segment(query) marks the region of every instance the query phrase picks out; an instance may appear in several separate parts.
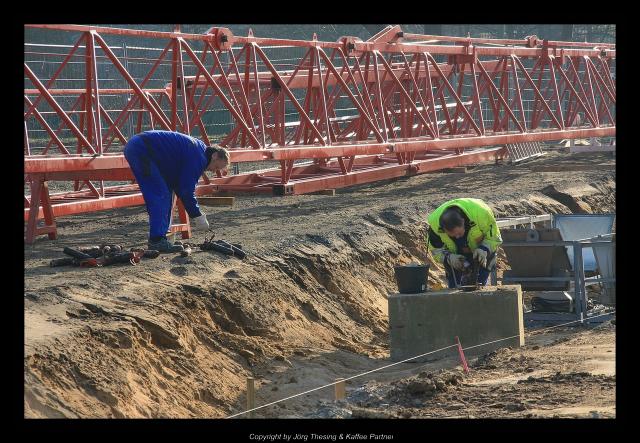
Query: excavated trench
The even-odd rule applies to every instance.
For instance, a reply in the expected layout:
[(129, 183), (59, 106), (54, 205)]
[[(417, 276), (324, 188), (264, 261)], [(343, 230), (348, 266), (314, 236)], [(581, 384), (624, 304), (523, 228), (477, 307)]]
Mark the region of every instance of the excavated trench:
[[(37, 329), (39, 307), (47, 306), (47, 313), (56, 312), (58, 322), (44, 319), (49, 332), (25, 347), (25, 417), (221, 417), (243, 410), (245, 377), (268, 377), (280, 367), (291, 368), (291, 361), (318, 352), (328, 360), (347, 353), (379, 363), (388, 356), (387, 293), (395, 290), (393, 265), (417, 261), (431, 264), (429, 287), (440, 288), (443, 284), (444, 270), (424, 255), (425, 217), (400, 213), (389, 207), (375, 215), (364, 215), (342, 230), (326, 235), (312, 234), (285, 240), (268, 252), (251, 255), (243, 261), (220, 258), (201, 263), (196, 256), (176, 265), (163, 276), (146, 274), (128, 291), (109, 293), (105, 283), (64, 284), (50, 290), (25, 293), (25, 307), (32, 310), (29, 327)], [(615, 212), (615, 180), (609, 178), (576, 188), (560, 189), (550, 186), (525, 199), (492, 203), (497, 217), (545, 213)], [(175, 270), (190, 264), (199, 278), (180, 283)], [(102, 298), (87, 296), (99, 291), (106, 292)], [(311, 383), (315, 375), (307, 374)]]

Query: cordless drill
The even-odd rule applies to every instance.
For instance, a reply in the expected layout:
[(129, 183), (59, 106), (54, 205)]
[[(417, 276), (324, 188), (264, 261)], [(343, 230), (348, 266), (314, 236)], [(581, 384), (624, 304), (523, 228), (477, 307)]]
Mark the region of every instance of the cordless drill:
[(471, 259), (471, 263), (469, 260), (465, 259), (464, 265), (461, 278), (461, 286), (476, 286), (477, 282), (479, 267), (479, 263), (475, 260)]

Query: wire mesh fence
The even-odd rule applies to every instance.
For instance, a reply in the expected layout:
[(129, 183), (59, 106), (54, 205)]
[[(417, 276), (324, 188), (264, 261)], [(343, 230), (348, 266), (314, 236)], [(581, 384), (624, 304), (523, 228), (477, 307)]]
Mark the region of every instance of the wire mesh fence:
[[(86, 48), (80, 41), (74, 54), (68, 55), (74, 45), (35, 43), (25, 42), (25, 62), (46, 86), (64, 59), (70, 59), (55, 81), (56, 89), (77, 90), (76, 94), (57, 95), (56, 99), (72, 121), (79, 127), (85, 125), (80, 93), (86, 88)], [(173, 64), (170, 53), (160, 62), (159, 57), (166, 49), (159, 40), (158, 47), (125, 44), (108, 46), (132, 78), (151, 92), (160, 109), (168, 114), (172, 111), (169, 96)], [(104, 92), (100, 94), (100, 102), (108, 118), (115, 120), (133, 97), (131, 93), (116, 92), (131, 87), (101, 47), (95, 46), (98, 84)], [(203, 111), (198, 117), (211, 141), (219, 143), (235, 126), (236, 122), (217, 94), (210, 88), (201, 96), (195, 94)], [(326, 75), (326, 63), (321, 60), (311, 64), (309, 58), (303, 60), (307, 48), (286, 46), (266, 46), (261, 48), (275, 69), (285, 75), (297, 70), (315, 73), (319, 68)], [(55, 152), (56, 146), (50, 134), (39, 119), (29, 117), (25, 123), (31, 154)], [(335, 102), (330, 118), (332, 123), (343, 126), (361, 115), (346, 91), (342, 89), (334, 98), (331, 86), (326, 92)], [(542, 107), (531, 86), (520, 73), (519, 80), (522, 110), (513, 109), (517, 117), (530, 122), (533, 114), (541, 112)], [(43, 99), (38, 106), (39, 114), (63, 142), (76, 143), (76, 137), (54, 110)], [(154, 129), (154, 124), (139, 104), (126, 116), (119, 128), (126, 140), (142, 129)], [(213, 71), (232, 73), (232, 57), (237, 61), (241, 78), (251, 78), (256, 73), (243, 71), (248, 52), (241, 54), (241, 48), (233, 48), (231, 52), (220, 53), (220, 67), (212, 69), (213, 59), (204, 64)], [(284, 109), (286, 139), (290, 144), (300, 124), (300, 115), (291, 100), (285, 100)], [(462, 77), (461, 100), (469, 107), (474, 100), (474, 83), (470, 74), (454, 73), (450, 78), (451, 84), (457, 88)], [(462, 123), (463, 117), (450, 91), (444, 88), (445, 103), (436, 107), (437, 121), (445, 122), (449, 109)], [(489, 97), (485, 94), (479, 97), (485, 127), (491, 128), (496, 119), (503, 120), (507, 114), (505, 109), (494, 115)], [(408, 105), (403, 99), (403, 93), (397, 88), (385, 103), (392, 122)], [(39, 94), (25, 76), (25, 110), (30, 106), (28, 100), (34, 101)], [(513, 75), (506, 77), (507, 101), (513, 104), (517, 90)], [(183, 58), (185, 78), (197, 76), (197, 66), (190, 58)], [(539, 88), (546, 86), (552, 80), (548, 67), (541, 76), (533, 78)], [(189, 42), (195, 54), (207, 61), (202, 42)], [(554, 123), (548, 113), (542, 112), (539, 128), (549, 127)], [(123, 148), (121, 139), (115, 137), (109, 146), (109, 152), (117, 152)], [(307, 92), (304, 88), (291, 90), (299, 103), (303, 104)], [(254, 57), (259, 74), (268, 72), (268, 67), (260, 57)], [(404, 79), (402, 83), (408, 93), (417, 97), (410, 80)], [(398, 54), (388, 57), (389, 64), (401, 64), (404, 56)], [(247, 94), (250, 108), (256, 106), (258, 93)], [(430, 105), (419, 98), (413, 104), (417, 110), (424, 109)], [(338, 72), (343, 68), (340, 57), (330, 57)], [(570, 98), (565, 94), (560, 100), (562, 109), (566, 112)], [(260, 92), (263, 97), (268, 93), (271, 85), (261, 83)], [(532, 69), (533, 60), (523, 59), (522, 63), (528, 71)], [(316, 109), (310, 109), (309, 114), (314, 120), (322, 116)], [(548, 97), (546, 101), (553, 110), (557, 103), (554, 97)], [(507, 118), (507, 130), (517, 129), (515, 122)], [(182, 100), (177, 100), (178, 114), (185, 113)], [(195, 124), (192, 129), (194, 136), (202, 136), (200, 128)], [(586, 75), (583, 63), (577, 71), (581, 79)], [(615, 82), (615, 58), (609, 66)], [(501, 89), (500, 74), (494, 80), (494, 86)], [(234, 86), (229, 97), (241, 92), (239, 86)], [(596, 93), (595, 106), (600, 107), (601, 99)], [(363, 93), (350, 85), (351, 94)], [(370, 91), (370, 101), (375, 101), (375, 91)], [(275, 106), (272, 100), (266, 102), (265, 106)], [(349, 58), (350, 68), (354, 66), (353, 58)], [(155, 65), (153, 76), (147, 75)], [(473, 114), (475, 119), (479, 119), (476, 109)], [(556, 72), (556, 82), (561, 80)], [(79, 144), (75, 148), (81, 152)]]

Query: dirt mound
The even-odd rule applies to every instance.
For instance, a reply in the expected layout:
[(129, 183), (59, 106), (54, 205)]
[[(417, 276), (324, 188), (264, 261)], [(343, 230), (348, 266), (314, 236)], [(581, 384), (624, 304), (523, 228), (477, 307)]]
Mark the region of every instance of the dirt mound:
[[(569, 207), (537, 192), (541, 185), (513, 167), (499, 171), (501, 180), (512, 180), (512, 187), (497, 186), (495, 169), (487, 165), (456, 179), (446, 174), (432, 174), (365, 187), (350, 188), (337, 197), (297, 196), (281, 200), (246, 197), (235, 208), (216, 212), (217, 237), (242, 243), (249, 254), (243, 261), (208, 251), (195, 251), (189, 258), (165, 255), (137, 266), (116, 266), (91, 270), (76, 268), (48, 268), (48, 261), (59, 256), (62, 246), (87, 246), (103, 240), (108, 233), (110, 241), (131, 247), (145, 245), (146, 215), (141, 207), (121, 210), (116, 214), (90, 214), (62, 219), (60, 241), (43, 240), (25, 248), (25, 417), (221, 417), (241, 410), (246, 376), (270, 376), (269, 371), (292, 369), (295, 359), (308, 359), (309, 350), (319, 350), (318, 361), (349, 368), (353, 363), (343, 353), (377, 361), (388, 357), (387, 294), (396, 291), (393, 266), (416, 261), (430, 263), (430, 288), (437, 289), (444, 285), (444, 269), (427, 257), (424, 244), (426, 226), (425, 215), (445, 199), (468, 195), (470, 186), (496, 208), (497, 216), (547, 212), (569, 212)], [(460, 387), (446, 379), (419, 377), (392, 385), (390, 391), (379, 392), (381, 402), (415, 394), (419, 401), (455, 392)], [(594, 173), (590, 181), (598, 192), (584, 197), (594, 210), (605, 211), (615, 206), (615, 182), (606, 178), (600, 183)], [(314, 380), (314, 374), (294, 374), (298, 380)]]
[[(399, 378), (390, 382), (371, 381), (349, 391), (345, 400), (332, 403), (320, 401), (314, 411), (305, 415), (311, 418), (484, 418), (515, 417), (524, 418), (547, 417), (578, 417), (603, 418), (615, 416), (615, 374), (602, 373), (601, 365), (605, 358), (612, 367), (616, 358), (609, 352), (615, 344), (615, 331), (608, 322), (603, 326), (588, 330), (568, 330), (541, 335), (529, 340), (538, 344), (512, 349), (505, 348), (480, 356), (467, 374), (462, 373), (459, 366), (455, 369), (426, 370), (412, 376)], [(586, 353), (587, 349), (603, 348), (604, 353)], [(534, 375), (522, 374), (535, 365)], [(455, 367), (460, 362), (448, 361), (449, 367)], [(550, 339), (560, 335), (562, 340)]]
[(471, 366), (476, 370), (493, 370), (499, 368), (509, 368), (516, 372), (533, 372), (538, 365), (538, 363), (535, 358), (521, 354), (518, 350), (510, 348), (501, 348), (479, 357)]
[[(221, 260), (209, 253), (194, 254), (191, 269), (205, 261), (223, 278), (201, 280), (198, 284), (173, 281), (174, 287), (154, 294), (155, 302), (140, 294), (91, 294), (69, 287), (48, 288), (52, 302), (25, 300), (26, 311), (57, 310), (66, 317), (65, 321), (80, 327), (69, 334), (73, 342), (72, 359), (62, 343), (50, 343), (47, 354), (33, 353), (26, 359), (28, 386), (46, 385), (55, 395), (46, 397), (38, 390), (31, 391), (25, 401), (33, 413), (47, 415), (61, 404), (66, 405), (65, 411), (79, 411), (90, 416), (193, 416), (205, 410), (213, 416), (229, 413), (238, 387), (245, 383), (240, 374), (260, 362), (276, 359), (284, 360), (293, 353), (291, 347), (318, 344), (318, 339), (330, 346), (376, 357), (385, 354), (386, 314), (386, 293), (394, 290), (392, 271), (396, 260), (414, 260), (383, 227), (365, 223), (352, 231), (321, 239), (306, 238), (288, 246), (286, 254), (253, 256), (244, 262)], [(167, 285), (176, 278), (169, 268), (162, 279)], [(204, 402), (197, 410), (192, 407), (196, 402)]]
[(355, 390), (348, 397), (349, 401), (356, 405), (365, 407), (378, 406), (381, 404), (397, 404), (404, 403), (419, 398), (423, 399), (433, 397), (440, 393), (445, 392), (452, 386), (457, 386), (462, 382), (463, 378), (461, 374), (457, 372), (441, 370), (435, 373), (424, 371), (414, 376), (394, 381), (388, 384), (382, 384), (374, 381), (366, 383), (362, 387)]

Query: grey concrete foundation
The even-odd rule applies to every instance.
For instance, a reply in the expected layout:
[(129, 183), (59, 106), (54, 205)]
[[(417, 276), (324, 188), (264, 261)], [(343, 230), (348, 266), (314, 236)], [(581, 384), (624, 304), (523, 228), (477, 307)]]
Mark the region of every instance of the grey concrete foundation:
[[(448, 346), (455, 343), (455, 337), (458, 336), (464, 348), (509, 337), (513, 338), (465, 350), (465, 355), (483, 354), (501, 347), (524, 346), (524, 330), (522, 293), (520, 285), (507, 285), (503, 286), (487, 286), (475, 291), (466, 292), (454, 289), (450, 289), (414, 294), (390, 294), (388, 298), (391, 360), (398, 361)], [(454, 355), (458, 351), (454, 348), (412, 360), (417, 362), (441, 358), (446, 355)]]

